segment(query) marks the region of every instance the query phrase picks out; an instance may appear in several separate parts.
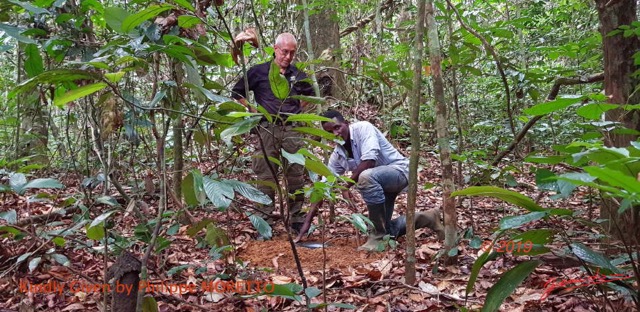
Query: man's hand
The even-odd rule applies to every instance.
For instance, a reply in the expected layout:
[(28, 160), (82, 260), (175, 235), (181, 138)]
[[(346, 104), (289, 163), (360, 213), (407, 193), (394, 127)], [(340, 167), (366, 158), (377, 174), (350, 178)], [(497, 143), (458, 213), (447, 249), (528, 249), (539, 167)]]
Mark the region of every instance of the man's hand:
[(350, 190), (348, 189), (346, 189), (342, 191), (342, 195), (343, 199), (347, 202), (348, 206), (353, 212), (357, 212), (357, 209), (355, 205), (353, 196)]

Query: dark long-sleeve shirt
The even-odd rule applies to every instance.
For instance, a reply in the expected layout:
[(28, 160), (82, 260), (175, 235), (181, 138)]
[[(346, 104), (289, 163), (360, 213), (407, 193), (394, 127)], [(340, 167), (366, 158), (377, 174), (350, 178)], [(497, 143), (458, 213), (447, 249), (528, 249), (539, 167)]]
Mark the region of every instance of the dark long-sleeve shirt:
[[(269, 70), (272, 62), (266, 62), (252, 67), (248, 70), (247, 75), (249, 90), (253, 91), (256, 102), (265, 108), (269, 113), (274, 114), (284, 113), (291, 114), (296, 114), (301, 112), (300, 100), (287, 98), (284, 101), (277, 98), (272, 92), (269, 80)], [(296, 95), (302, 95), (311, 96), (315, 94), (312, 87), (307, 81), (300, 81), (308, 77), (304, 72), (300, 71), (293, 65), (289, 65), (284, 75), (290, 86), (290, 91), (289, 96)], [(244, 76), (235, 85), (232, 90), (232, 96), (235, 100), (247, 97), (247, 90), (245, 89)]]

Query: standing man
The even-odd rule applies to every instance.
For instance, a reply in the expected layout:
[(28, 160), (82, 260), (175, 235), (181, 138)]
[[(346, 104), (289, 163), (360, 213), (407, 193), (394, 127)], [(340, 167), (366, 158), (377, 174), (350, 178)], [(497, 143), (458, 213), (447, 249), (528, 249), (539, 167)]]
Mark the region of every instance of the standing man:
[[(248, 89), (246, 90), (244, 77), (240, 79), (232, 89), (232, 97), (240, 102), (251, 111), (255, 113), (255, 109), (246, 101), (247, 91), (253, 91), (256, 103), (261, 106), (272, 116), (274, 121), (270, 123), (265, 117), (256, 128), (261, 144), (256, 150), (252, 163), (252, 168), (259, 181), (270, 181), (271, 185), (260, 184), (257, 188), (272, 199), (272, 205), (261, 207), (263, 216), (270, 224), (274, 223), (273, 213), (275, 200), (275, 187), (278, 183), (277, 177), (272, 173), (270, 166), (278, 173), (278, 165), (267, 160), (264, 155), (280, 159), (280, 152), (282, 148), (289, 153), (296, 153), (302, 146), (301, 134), (292, 130), (293, 125), (286, 120), (289, 115), (301, 113), (304, 104), (299, 100), (290, 97), (296, 95), (313, 96), (314, 92), (312, 86), (306, 81), (302, 81), (308, 77), (304, 72), (298, 70), (292, 63), (297, 50), (297, 41), (291, 33), (283, 33), (277, 36), (274, 48), (274, 60), (254, 66), (249, 69), (246, 74)], [(303, 217), (300, 211), (304, 201), (304, 194), (293, 194), (304, 187), (304, 166), (297, 164), (287, 164), (284, 159), (284, 174), (289, 195), (288, 200), (291, 228), (297, 232), (302, 225)], [(278, 65), (279, 71), (289, 83), (290, 91), (288, 96), (283, 101), (273, 94), (269, 78), (269, 72), (273, 62)]]
[[(367, 242), (358, 249), (372, 251), (378, 250), (378, 245), (386, 234), (396, 237), (405, 234), (406, 222), (404, 216), (391, 221), (397, 195), (408, 186), (409, 170), (409, 160), (393, 147), (378, 128), (366, 121), (362, 121), (351, 124), (347, 122), (341, 114), (334, 110), (329, 110), (322, 115), (333, 121), (322, 121), (323, 129), (343, 139), (345, 144), (337, 146), (329, 159), (328, 166), (335, 175), (341, 175), (349, 171), (353, 172), (349, 178), (354, 181), (363, 198), (367, 205), (369, 219), (373, 222), (374, 228)], [(416, 214), (416, 228), (429, 227), (441, 237), (443, 230), (440, 222), (438, 209), (434, 209)], [(354, 183), (348, 182), (342, 195), (346, 200), (351, 201), (352, 197), (350, 190)]]

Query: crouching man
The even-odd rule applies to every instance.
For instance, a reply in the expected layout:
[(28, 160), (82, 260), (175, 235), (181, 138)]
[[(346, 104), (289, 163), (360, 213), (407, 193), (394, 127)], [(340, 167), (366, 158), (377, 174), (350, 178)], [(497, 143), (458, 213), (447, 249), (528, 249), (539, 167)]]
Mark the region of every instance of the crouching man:
[[(384, 136), (380, 130), (367, 121), (360, 121), (350, 125), (338, 111), (330, 110), (321, 115), (333, 120), (322, 122), (323, 129), (343, 139), (344, 145), (337, 145), (329, 160), (328, 167), (337, 175), (341, 175), (348, 171), (352, 172), (351, 178), (367, 205), (368, 215), (374, 226), (366, 243), (358, 248), (360, 250), (375, 251), (384, 236), (388, 234), (395, 238), (406, 233), (406, 220), (404, 216), (391, 221), (397, 195), (408, 186), (409, 170), (409, 160), (394, 148)], [(439, 213), (436, 209), (423, 213), (416, 213), (416, 228), (429, 227), (438, 233), (439, 237), (443, 237), (444, 233), (439, 218)], [(297, 240), (303, 236), (308, 229), (312, 219), (322, 202), (319, 202), (312, 210), (301, 230)], [(342, 194), (344, 199), (349, 201), (353, 200), (350, 190), (354, 185), (353, 183), (347, 183)]]

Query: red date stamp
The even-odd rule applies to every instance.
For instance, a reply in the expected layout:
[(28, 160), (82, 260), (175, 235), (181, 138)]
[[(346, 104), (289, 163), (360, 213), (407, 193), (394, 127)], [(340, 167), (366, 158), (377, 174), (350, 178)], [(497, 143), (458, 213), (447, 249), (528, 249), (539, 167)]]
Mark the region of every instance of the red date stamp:
[[(515, 242), (512, 240), (502, 240), (504, 241), (499, 241), (494, 244), (493, 248), (495, 252), (504, 253), (514, 253), (512, 252), (521, 253), (529, 253), (533, 248), (534, 244), (530, 241), (523, 242), (521, 241)], [(485, 251), (491, 247), (492, 241), (485, 241), (480, 248)]]

